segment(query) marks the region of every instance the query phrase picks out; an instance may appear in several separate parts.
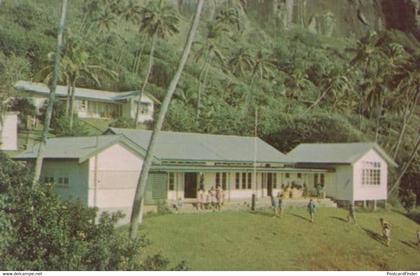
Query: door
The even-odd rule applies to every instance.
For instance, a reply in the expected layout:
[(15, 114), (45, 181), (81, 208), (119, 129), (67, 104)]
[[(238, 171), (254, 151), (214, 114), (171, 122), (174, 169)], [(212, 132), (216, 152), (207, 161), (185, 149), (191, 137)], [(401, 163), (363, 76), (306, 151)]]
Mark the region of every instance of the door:
[(197, 194), (197, 173), (185, 173), (184, 181), (184, 197), (187, 198), (196, 198)]
[(267, 196), (272, 196), (273, 182), (273, 174), (271, 173), (267, 173)]

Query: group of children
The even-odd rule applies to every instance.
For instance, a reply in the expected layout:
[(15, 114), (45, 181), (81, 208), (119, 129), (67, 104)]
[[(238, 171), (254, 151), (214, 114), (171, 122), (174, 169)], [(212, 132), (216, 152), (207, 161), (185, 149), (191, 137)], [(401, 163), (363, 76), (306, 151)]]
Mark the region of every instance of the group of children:
[(197, 193), (197, 204), (198, 202), (197, 208), (200, 210), (206, 209), (221, 210), (222, 207), (224, 203), (224, 192), (223, 188), (219, 185), (217, 185), (215, 189), (213, 185), (208, 191), (206, 190), (205, 190), (203, 186), (201, 186)]

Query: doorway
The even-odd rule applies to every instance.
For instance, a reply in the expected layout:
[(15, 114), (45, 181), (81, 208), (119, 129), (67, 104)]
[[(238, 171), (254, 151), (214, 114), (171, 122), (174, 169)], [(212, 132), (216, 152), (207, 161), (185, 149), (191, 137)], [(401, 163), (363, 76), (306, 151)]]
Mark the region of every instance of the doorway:
[(184, 180), (184, 198), (196, 198), (197, 194), (197, 181), (198, 177), (197, 173), (185, 173)]
[(272, 196), (273, 184), (273, 174), (271, 173), (267, 173), (267, 196)]

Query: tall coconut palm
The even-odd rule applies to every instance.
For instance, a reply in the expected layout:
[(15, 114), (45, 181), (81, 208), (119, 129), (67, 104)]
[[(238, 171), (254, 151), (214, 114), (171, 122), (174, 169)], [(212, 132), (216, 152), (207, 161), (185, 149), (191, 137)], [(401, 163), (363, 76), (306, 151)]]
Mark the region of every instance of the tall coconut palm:
[(154, 127), (149, 143), (144, 162), (143, 162), (140, 175), (138, 182), (134, 199), (130, 222), (129, 236), (134, 240), (137, 236), (138, 224), (142, 222), (143, 209), (144, 195), (146, 188), (148, 176), (154, 154), (155, 145), (164, 120), (174, 93), (189, 55), (196, 31), (198, 27), (201, 13), (204, 2), (204, 0), (198, 0), (196, 11), (192, 22), (178, 67), (176, 72), (168, 88), (167, 93), (162, 104), (161, 109)]
[(60, 75), (60, 65), (61, 53), (63, 45), (63, 36), (68, 4), (68, 0), (63, 0), (62, 5), (62, 11), (58, 30), (57, 41), (56, 53), (54, 61), (54, 70), (52, 79), (50, 85), (50, 91), (48, 105), (44, 122), (44, 128), (42, 133), (41, 142), (39, 145), (36, 161), (33, 182), (33, 186), (38, 184), (41, 173), (42, 166), (43, 160), (43, 154), (49, 131), (55, 97), (57, 82)]
[(337, 68), (335, 68), (323, 76), (320, 82), (321, 86), (321, 90), (323, 91), (317, 99), (306, 111), (307, 112), (317, 106), (323, 100), (329, 95), (333, 100), (333, 106), (335, 106), (337, 99), (338, 95), (353, 91), (353, 87), (351, 82), (347, 76), (347, 72), (342, 72)]
[(204, 63), (199, 76), (199, 85), (197, 98), (196, 111), (196, 120), (198, 120), (200, 115), (201, 101), (201, 97), (205, 88), (207, 80), (208, 73), (211, 63), (216, 59), (220, 64), (224, 65), (225, 61), (225, 58), (222, 52), (222, 50), (219, 44), (219, 40), (230, 30), (223, 24), (216, 24), (213, 22), (207, 24), (207, 34), (205, 40), (202, 42), (199, 41), (195, 43), (201, 46), (200, 47), (196, 55), (196, 60), (203, 59)]
[[(73, 37), (66, 40), (66, 45), (63, 56), (60, 62), (60, 68), (61, 66), (60, 75), (56, 77), (62, 81), (66, 81), (68, 88), (68, 93), (66, 103), (66, 114), (69, 118), (69, 125), (71, 130), (73, 126), (74, 114), (75, 90), (79, 80), (83, 78), (89, 79), (95, 82), (97, 86), (101, 86), (100, 77), (104, 75), (114, 78), (118, 75), (113, 71), (108, 69), (104, 66), (93, 64), (91, 64), (92, 57), (87, 50), (85, 50), (81, 42), (76, 38)], [(53, 76), (54, 70), (53, 72), (54, 66), (48, 65), (41, 70), (40, 73), (44, 81), (49, 82)], [(52, 59), (55, 55), (50, 53), (49, 58)]]
[(152, 41), (149, 57), (147, 72), (139, 93), (134, 124), (136, 126), (139, 118), (141, 106), (141, 99), (146, 89), (153, 66), (154, 62), (154, 54), (158, 37), (159, 39), (164, 39), (174, 34), (179, 32), (178, 27), (179, 17), (175, 8), (171, 5), (166, 4), (163, 0), (157, 1), (150, 1), (147, 6), (143, 7), (140, 12), (140, 31), (150, 37)]

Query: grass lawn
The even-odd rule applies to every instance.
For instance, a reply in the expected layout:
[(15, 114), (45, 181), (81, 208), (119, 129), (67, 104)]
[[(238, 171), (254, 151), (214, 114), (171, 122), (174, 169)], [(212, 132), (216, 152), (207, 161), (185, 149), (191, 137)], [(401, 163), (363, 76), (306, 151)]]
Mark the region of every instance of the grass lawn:
[[(343, 209), (325, 208), (318, 209), (315, 224), (310, 224), (305, 208), (288, 208), (281, 219), (273, 218), (269, 210), (252, 213), (244, 211), (195, 214), (172, 214), (146, 217), (144, 227), (140, 230), (151, 242), (144, 253), (148, 255), (159, 252), (170, 259), (173, 265), (185, 259), (192, 270), (420, 270), (420, 250), (414, 246), (415, 232), (419, 225), (398, 212), (381, 210), (374, 212), (357, 212), (358, 225), (352, 225), (343, 220), (348, 213)], [(381, 242), (379, 218), (383, 217), (392, 224), (392, 240), (389, 249)]]

